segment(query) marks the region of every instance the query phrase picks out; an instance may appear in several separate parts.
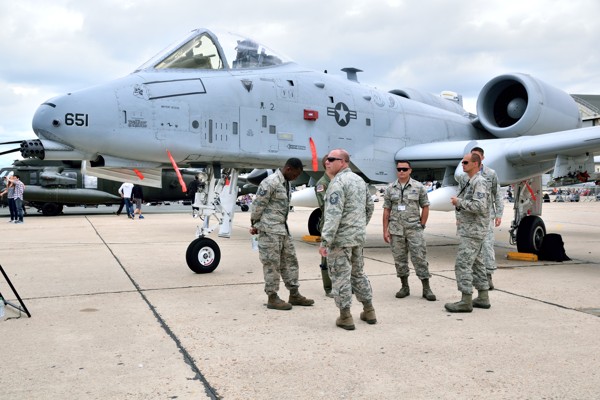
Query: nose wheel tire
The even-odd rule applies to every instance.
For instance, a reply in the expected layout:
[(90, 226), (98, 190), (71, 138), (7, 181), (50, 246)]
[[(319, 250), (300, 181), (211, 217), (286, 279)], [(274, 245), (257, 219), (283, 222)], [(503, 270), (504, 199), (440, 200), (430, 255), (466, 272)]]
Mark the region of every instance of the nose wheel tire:
[(188, 247), (186, 254), (186, 261), (190, 269), (196, 273), (202, 274), (203, 273), (210, 273), (214, 271), (219, 264), (221, 256), (219, 247), (215, 241), (211, 239), (202, 237), (192, 241)]

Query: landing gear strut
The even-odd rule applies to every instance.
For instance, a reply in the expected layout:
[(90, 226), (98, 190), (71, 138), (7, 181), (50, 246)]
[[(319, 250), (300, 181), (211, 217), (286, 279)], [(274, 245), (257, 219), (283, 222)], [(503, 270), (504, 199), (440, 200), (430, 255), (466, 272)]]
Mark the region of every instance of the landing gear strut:
[[(199, 209), (199, 216), (203, 221), (203, 225), (197, 227), (195, 240), (190, 243), (186, 252), (186, 261), (189, 268), (196, 273), (209, 273), (214, 271), (220, 263), (221, 253), (218, 244), (212, 239), (205, 237), (219, 226), (219, 237), (230, 237), (238, 190), (237, 183), (238, 171), (234, 169), (221, 171), (219, 166), (208, 166), (206, 170), (205, 184), (201, 191), (196, 193), (193, 206)], [(210, 225), (210, 219), (213, 215), (219, 224)]]
[(520, 252), (537, 254), (540, 250), (543, 239), (546, 233), (545, 225), (540, 216), (542, 207), (541, 176), (537, 176), (526, 181), (522, 181), (515, 185), (514, 214), (514, 218), (511, 224), (510, 233), (510, 243), (517, 246), (517, 250)]

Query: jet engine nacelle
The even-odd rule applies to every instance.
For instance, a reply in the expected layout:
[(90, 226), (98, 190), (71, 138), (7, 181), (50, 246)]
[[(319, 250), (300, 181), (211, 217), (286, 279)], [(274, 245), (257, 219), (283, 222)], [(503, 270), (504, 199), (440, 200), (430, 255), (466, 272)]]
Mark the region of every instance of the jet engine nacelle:
[(505, 74), (497, 77), (488, 82), (481, 91), (477, 103), (477, 115), (482, 126), (489, 132), (499, 138), (507, 138), (530, 135), (535, 135), (579, 128), (582, 124), (579, 111), (576, 103), (570, 95), (537, 79), (525, 74)]
[(447, 98), (409, 88), (399, 89), (391, 90), (390, 93), (418, 102), (461, 115), (467, 115), (468, 113), (463, 108), (459, 102), (451, 100)]

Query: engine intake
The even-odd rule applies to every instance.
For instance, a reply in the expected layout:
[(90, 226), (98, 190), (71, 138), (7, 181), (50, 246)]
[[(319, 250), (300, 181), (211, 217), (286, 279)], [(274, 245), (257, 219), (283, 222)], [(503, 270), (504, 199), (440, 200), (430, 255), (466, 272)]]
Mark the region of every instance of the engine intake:
[(535, 135), (565, 130), (580, 128), (582, 124), (579, 110), (576, 103), (570, 95), (540, 80), (525, 74), (506, 74), (497, 77), (488, 82), (481, 91), (477, 103), (477, 113), (482, 126), (489, 132), (499, 138), (506, 138), (530, 135)]

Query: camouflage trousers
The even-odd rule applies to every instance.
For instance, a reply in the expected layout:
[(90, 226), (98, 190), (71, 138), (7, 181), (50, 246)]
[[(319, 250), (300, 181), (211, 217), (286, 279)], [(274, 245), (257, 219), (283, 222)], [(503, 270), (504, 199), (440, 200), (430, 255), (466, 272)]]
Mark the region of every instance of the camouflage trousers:
[(468, 294), (473, 294), (473, 286), (478, 290), (488, 290), (489, 288), (485, 267), (483, 263), (483, 238), (474, 238), (461, 236), (455, 266), (455, 273), (458, 289), (461, 293)]
[(421, 280), (431, 278), (428, 268), (428, 263), (426, 260), (426, 244), (422, 229), (404, 229), (405, 236), (391, 234), (391, 240), (390, 245), (394, 259), (397, 277), (405, 277), (409, 276), (408, 255), (410, 251), (411, 261), (415, 269), (416, 274)]
[(269, 295), (278, 292), (280, 283), (280, 277), (282, 278), (287, 289), (291, 290), (299, 287), (298, 279), (299, 273), (299, 267), (294, 246), (290, 235), (283, 235), (260, 232), (258, 238), (259, 258), (263, 266), (263, 271), (265, 283), (265, 292)]
[(493, 274), (497, 267), (496, 265), (495, 256), (494, 244), (495, 240), (494, 235), (494, 230), (495, 226), (494, 219), (491, 219), (489, 229), (484, 239), (483, 246), (483, 262), (485, 266), (487, 274)]
[(368, 277), (364, 272), (363, 250), (362, 246), (355, 246), (353, 247), (342, 247), (340, 248), (330, 247), (327, 262), (330, 276), (332, 283), (332, 291), (336, 304), (339, 309), (349, 308), (352, 303), (352, 294), (354, 293), (360, 303), (372, 300), (372, 289)]

